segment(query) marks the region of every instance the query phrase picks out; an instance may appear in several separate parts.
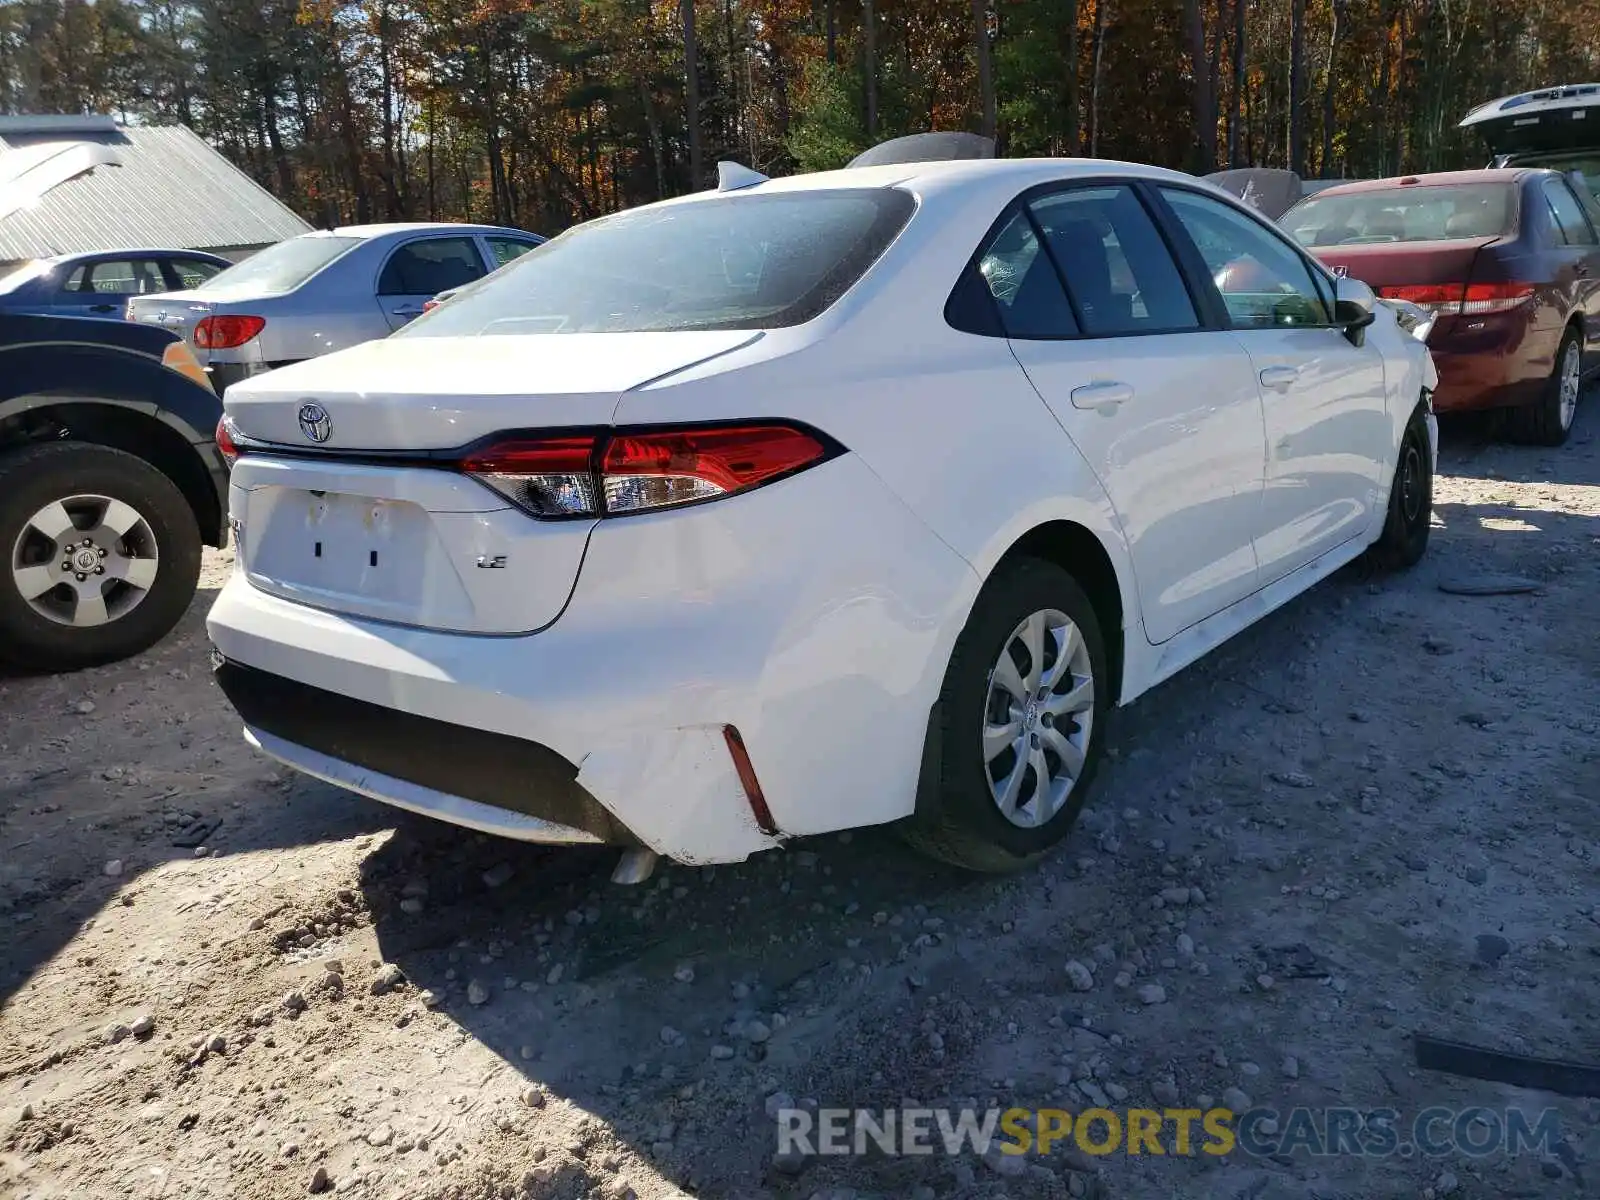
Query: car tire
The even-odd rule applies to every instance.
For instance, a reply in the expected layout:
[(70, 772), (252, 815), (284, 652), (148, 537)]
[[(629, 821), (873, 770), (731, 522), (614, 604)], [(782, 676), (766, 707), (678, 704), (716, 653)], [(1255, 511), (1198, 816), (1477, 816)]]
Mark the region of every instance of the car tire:
[(1402, 570), (1414, 566), (1425, 555), (1430, 535), (1433, 491), (1432, 448), (1424, 408), (1418, 405), (1403, 433), (1382, 532), (1368, 552), (1371, 563), (1384, 570)]
[(1509, 411), (1508, 429), (1514, 440), (1535, 445), (1554, 447), (1565, 443), (1571, 431), (1582, 385), (1582, 342), (1577, 328), (1568, 327), (1558, 348), (1551, 374), (1536, 403)]
[(121, 659), (144, 650), (166, 635), (185, 613), (196, 589), (201, 559), (201, 536), (195, 516), (176, 486), (146, 461), (122, 451), (84, 442), (64, 441), (20, 447), (0, 454), (0, 655), (15, 666), (35, 670), (70, 670)]
[[(1003, 565), (984, 587), (952, 652), (941, 694), (931, 717), (915, 814), (896, 828), (909, 844), (930, 856), (969, 870), (994, 873), (1015, 871), (1034, 863), (1066, 836), (1081, 810), (1103, 752), (1105, 717), (1112, 699), (1104, 642), (1095, 608), (1073, 577), (1056, 564), (1029, 558)], [(1040, 788), (1040, 761), (1049, 786)], [(1036, 662), (1030, 645), (1043, 649)], [(1015, 739), (1001, 732), (1015, 728)]]

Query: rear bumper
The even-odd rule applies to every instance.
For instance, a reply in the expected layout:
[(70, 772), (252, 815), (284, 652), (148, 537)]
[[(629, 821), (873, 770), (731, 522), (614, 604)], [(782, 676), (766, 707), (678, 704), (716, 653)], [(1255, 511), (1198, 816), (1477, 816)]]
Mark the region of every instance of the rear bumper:
[(637, 838), (576, 782), (577, 767), (543, 745), (386, 708), (219, 658), (213, 669), (219, 687), (246, 723), (247, 739), (270, 756), (324, 780), (402, 807), (521, 840), (548, 842), (603, 842), (638, 845)]
[[(535, 840), (564, 840), (566, 834), (515, 830), (528, 817), (689, 863), (734, 862), (795, 836), (887, 822), (912, 812), (930, 705), (979, 582), (970, 567), (903, 507), (859, 460), (848, 455), (782, 483), (715, 504), (601, 523), (591, 538), (566, 610), (540, 633), (498, 636), (419, 629), (324, 611), (253, 587), (241, 563), (210, 612), (208, 632), (229, 667), (220, 682), (266, 750), (300, 769), (371, 796), (462, 824)], [(767, 808), (762, 815), (741, 778), (726, 732), (737, 729)]]
[(1452, 328), (1429, 343), (1440, 379), (1433, 401), (1436, 411), (1446, 413), (1519, 406), (1536, 402), (1549, 376), (1561, 331), (1535, 328), (1526, 317), (1481, 319), (1455, 318)]

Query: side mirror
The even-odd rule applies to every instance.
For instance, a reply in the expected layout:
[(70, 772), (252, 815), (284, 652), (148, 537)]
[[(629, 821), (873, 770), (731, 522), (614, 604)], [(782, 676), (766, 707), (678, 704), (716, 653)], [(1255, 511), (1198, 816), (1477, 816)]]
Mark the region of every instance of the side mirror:
[(1365, 329), (1374, 322), (1377, 299), (1375, 293), (1367, 284), (1355, 279), (1341, 277), (1335, 280), (1334, 303), (1334, 323), (1342, 327), (1347, 338), (1358, 347), (1364, 343)]

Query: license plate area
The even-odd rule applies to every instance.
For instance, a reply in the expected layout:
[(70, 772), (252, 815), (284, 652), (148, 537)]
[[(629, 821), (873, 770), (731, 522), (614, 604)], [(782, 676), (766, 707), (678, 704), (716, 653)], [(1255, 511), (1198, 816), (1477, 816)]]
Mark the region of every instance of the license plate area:
[[(349, 610), (401, 617), (420, 616), (430, 561), (443, 553), (430, 513), (410, 501), (280, 487), (269, 496), (253, 495), (247, 538), (247, 570), (252, 579), (269, 588)], [(443, 582), (452, 580), (454, 572), (446, 569)]]

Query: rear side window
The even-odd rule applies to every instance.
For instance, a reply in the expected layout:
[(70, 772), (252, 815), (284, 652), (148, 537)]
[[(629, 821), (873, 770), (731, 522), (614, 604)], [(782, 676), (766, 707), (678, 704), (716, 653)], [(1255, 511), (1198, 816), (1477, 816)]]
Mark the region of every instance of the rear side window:
[(1005, 335), (1017, 339), (1045, 339), (1069, 336), (1078, 331), (1065, 290), (1026, 213), (1019, 211), (991, 242), (978, 261), (978, 272), (993, 298)]
[(538, 243), (526, 240), (497, 236), (489, 236), (485, 240), (494, 259), (493, 268), (501, 268), (535, 247)]
[(1553, 179), (1546, 179), (1542, 186), (1556, 224), (1565, 243), (1571, 245), (1596, 245), (1596, 236), (1577, 199), (1563, 182)]
[(820, 315), (862, 277), (909, 220), (916, 206), (911, 194), (895, 188), (854, 188), (728, 195), (648, 206), (585, 223), (527, 252), (510, 265), (403, 328), (395, 337), (418, 337), (779, 328), (799, 324)]
[(1198, 329), (1200, 323), (1180, 272), (1147, 211), (1131, 188), (1120, 186), (1072, 190), (1036, 199), (1029, 207), (1063, 276), (1084, 334), (1097, 336)]
[(381, 274), (378, 289), (380, 296), (434, 296), (441, 292), (461, 287), (483, 276), (484, 268), (473, 240), (466, 237), (424, 239), (407, 243), (393, 251)]
[(225, 268), (206, 260), (176, 258), (168, 261), (168, 265), (180, 288), (186, 290), (197, 288), (202, 283), (216, 275)]

